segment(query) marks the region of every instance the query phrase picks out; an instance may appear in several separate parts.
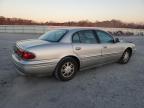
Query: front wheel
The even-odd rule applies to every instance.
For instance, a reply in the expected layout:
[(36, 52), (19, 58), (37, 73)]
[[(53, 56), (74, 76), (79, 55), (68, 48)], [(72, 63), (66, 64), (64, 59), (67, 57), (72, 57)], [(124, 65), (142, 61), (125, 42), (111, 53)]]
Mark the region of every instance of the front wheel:
[(78, 67), (77, 63), (74, 59), (70, 57), (65, 57), (67, 58), (62, 59), (58, 64), (55, 70), (54, 75), (56, 78), (62, 81), (67, 81), (72, 79), (75, 75), (78, 69)]
[(125, 64), (129, 62), (131, 55), (131, 51), (127, 49), (123, 54), (119, 62), (122, 64)]

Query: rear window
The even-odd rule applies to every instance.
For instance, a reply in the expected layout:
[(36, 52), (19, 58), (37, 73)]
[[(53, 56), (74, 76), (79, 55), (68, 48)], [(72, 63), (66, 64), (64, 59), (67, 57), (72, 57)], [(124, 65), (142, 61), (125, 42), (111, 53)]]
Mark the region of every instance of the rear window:
[(59, 42), (68, 31), (66, 30), (52, 30), (50, 31), (49, 31), (41, 36), (40, 35), (39, 39), (51, 42)]

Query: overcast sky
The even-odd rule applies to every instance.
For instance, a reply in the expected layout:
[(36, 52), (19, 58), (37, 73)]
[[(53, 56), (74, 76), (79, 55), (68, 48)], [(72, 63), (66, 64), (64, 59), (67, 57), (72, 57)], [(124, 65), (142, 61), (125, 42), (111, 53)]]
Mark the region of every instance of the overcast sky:
[(144, 22), (144, 0), (0, 0), (0, 16), (11, 17), (16, 17), (30, 19), (37, 21), (43, 21), (41, 22), (50, 21), (56, 21), (60, 22), (67, 21), (72, 21), (87, 20), (94, 21), (99, 20), (99, 21), (115, 19), (121, 20), (127, 22), (138, 22), (136, 23)]

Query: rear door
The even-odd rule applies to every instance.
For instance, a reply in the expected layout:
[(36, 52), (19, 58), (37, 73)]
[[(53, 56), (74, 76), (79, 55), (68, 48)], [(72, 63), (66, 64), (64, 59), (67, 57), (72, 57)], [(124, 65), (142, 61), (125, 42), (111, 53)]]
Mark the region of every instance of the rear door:
[(91, 30), (84, 30), (77, 32), (73, 35), (72, 40), (73, 49), (75, 53), (76, 53), (79, 58), (81, 63), (81, 67), (85, 67), (95, 65), (99, 62), (100, 62), (101, 56), (101, 54), (102, 46), (98, 44), (98, 40), (96, 39), (95, 32)]
[(123, 51), (121, 45), (119, 43), (115, 43), (114, 40), (114, 39), (111, 35), (106, 32), (99, 30), (97, 30), (96, 33), (100, 43), (102, 46), (102, 61), (105, 62), (109, 62), (117, 60), (121, 57)]

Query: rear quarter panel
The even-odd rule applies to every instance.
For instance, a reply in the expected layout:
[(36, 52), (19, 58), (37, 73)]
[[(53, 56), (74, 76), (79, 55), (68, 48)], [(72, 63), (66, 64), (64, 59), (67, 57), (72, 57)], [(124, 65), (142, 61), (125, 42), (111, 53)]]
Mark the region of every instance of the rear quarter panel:
[(34, 53), (36, 56), (35, 60), (58, 60), (58, 61), (64, 57), (70, 55), (74, 55), (72, 47), (72, 45), (68, 43), (55, 43), (53, 44), (45, 45), (33, 47), (28, 49), (27, 50)]

